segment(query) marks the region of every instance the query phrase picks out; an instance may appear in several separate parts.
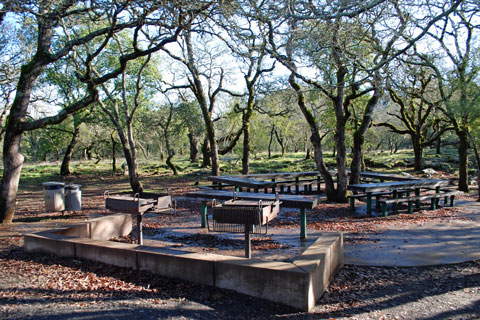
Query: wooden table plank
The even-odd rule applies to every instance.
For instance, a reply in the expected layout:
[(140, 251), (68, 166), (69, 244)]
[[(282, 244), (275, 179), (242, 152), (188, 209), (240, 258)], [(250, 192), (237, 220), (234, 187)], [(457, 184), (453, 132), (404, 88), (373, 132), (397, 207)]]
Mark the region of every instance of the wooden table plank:
[(420, 179), (416, 177), (406, 176), (395, 174), (390, 174), (371, 172), (361, 172), (360, 175), (363, 178), (377, 179), (381, 180), (394, 181), (407, 181)]
[(273, 182), (263, 181), (258, 180), (249, 178), (246, 178), (234, 176), (211, 176), (207, 178), (209, 181), (228, 184), (240, 187), (253, 188), (259, 189), (260, 188), (272, 187), (274, 184)]
[[(293, 208), (308, 209), (312, 209), (318, 205), (320, 197), (314, 196), (292, 195), (279, 195), (279, 199), (282, 203), (283, 207)], [(197, 191), (186, 193), (186, 197), (209, 199), (225, 200), (232, 199), (234, 195), (232, 191), (220, 190), (201, 190)], [(259, 201), (257, 200), (274, 201), (277, 195), (269, 193), (260, 193), (240, 192), (236, 192), (236, 197), (239, 199), (248, 200), (252, 200)]]
[(309, 172), (288, 172), (266, 173), (253, 174), (241, 175), (236, 175), (235, 177), (249, 178), (260, 179), (287, 179), (304, 177), (311, 176), (321, 176), (319, 172), (317, 171), (311, 171)]
[(377, 192), (389, 190), (396, 190), (404, 188), (417, 188), (436, 187), (440, 187), (449, 186), (449, 180), (431, 179), (414, 179), (416, 180), (400, 181), (389, 182), (377, 183), (353, 184), (348, 186), (349, 190), (361, 192)]

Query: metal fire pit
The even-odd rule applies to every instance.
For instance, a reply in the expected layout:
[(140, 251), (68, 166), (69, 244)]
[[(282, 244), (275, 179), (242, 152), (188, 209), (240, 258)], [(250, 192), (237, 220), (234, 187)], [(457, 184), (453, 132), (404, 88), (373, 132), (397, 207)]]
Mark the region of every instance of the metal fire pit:
[(145, 212), (150, 210), (157, 212), (171, 210), (176, 211), (176, 203), (168, 193), (152, 193), (148, 192), (134, 193), (117, 193), (112, 195), (111, 196), (107, 190), (104, 195), (107, 209), (114, 211), (136, 214)]
[(268, 222), (275, 218), (279, 212), (281, 202), (278, 199), (274, 201), (258, 201), (238, 200), (234, 198), (218, 205), (213, 199), (212, 206), (212, 222), (207, 221), (208, 231), (238, 233), (245, 233), (245, 258), (251, 258), (251, 234), (266, 234), (268, 230)]
[(176, 210), (175, 202), (172, 202), (171, 195), (165, 194), (145, 193), (145, 192), (133, 194), (133, 196), (128, 193), (110, 195), (107, 190), (104, 194), (106, 208), (114, 212), (118, 212), (135, 214), (137, 218), (138, 236), (138, 242), (141, 246), (143, 243), (143, 230), (142, 217), (144, 212), (152, 210), (153, 211), (159, 211), (172, 210), (170, 209)]

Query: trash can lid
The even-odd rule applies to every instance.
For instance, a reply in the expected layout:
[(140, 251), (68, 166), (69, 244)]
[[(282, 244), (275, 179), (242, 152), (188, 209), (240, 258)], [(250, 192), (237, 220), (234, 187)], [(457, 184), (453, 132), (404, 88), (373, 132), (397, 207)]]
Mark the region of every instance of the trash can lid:
[(64, 183), (58, 182), (45, 182), (44, 184), (43, 182), (43, 187), (45, 190), (49, 190), (62, 189), (64, 187)]
[(76, 190), (81, 188), (81, 185), (77, 184), (67, 184), (66, 186), (65, 184), (65, 189), (72, 190)]

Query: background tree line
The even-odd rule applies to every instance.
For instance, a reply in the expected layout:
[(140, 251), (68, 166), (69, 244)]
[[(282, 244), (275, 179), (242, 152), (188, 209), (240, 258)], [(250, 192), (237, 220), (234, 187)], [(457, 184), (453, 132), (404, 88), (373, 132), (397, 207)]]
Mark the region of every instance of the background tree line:
[[(305, 151), (305, 156), (313, 158), (326, 183), (327, 199), (344, 203), (348, 183), (356, 183), (363, 168), (365, 150), (396, 150), (410, 147), (414, 152), (416, 170), (422, 170), (424, 148), (434, 146), (440, 153), (442, 141), (458, 145), (459, 189), (468, 192), (468, 151), (478, 141), (479, 83), (479, 4), (472, 0), (442, 1), (379, 0), (364, 1), (240, 0), (227, 2), (221, 1), (102, 0), (96, 1), (38, 1), (3, 1), (0, 10), (0, 49), (1, 53), (0, 84), (3, 171), (0, 189), (0, 218), (4, 224), (12, 221), (19, 178), (24, 161), (58, 160), (62, 176), (70, 174), (70, 159), (113, 159), (112, 170), (117, 171), (116, 157), (125, 159), (132, 189), (137, 192), (143, 189), (137, 170), (138, 158), (160, 158), (178, 175), (173, 158), (180, 155), (209, 168), (214, 175), (220, 174), (220, 156), (232, 154), (242, 162), (242, 173), (248, 173), (250, 157), (265, 154)], [(325, 162), (324, 153), (327, 149), (335, 154), (336, 180)]]

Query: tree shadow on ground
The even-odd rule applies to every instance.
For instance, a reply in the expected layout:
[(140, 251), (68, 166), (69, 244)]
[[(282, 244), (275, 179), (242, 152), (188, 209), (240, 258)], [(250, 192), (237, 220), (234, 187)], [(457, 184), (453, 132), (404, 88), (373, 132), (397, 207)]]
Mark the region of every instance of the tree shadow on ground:
[[(34, 319), (112, 318), (146, 319), (155, 317), (220, 318), (254, 318), (265, 319), (277, 317), (288, 317), (306, 319), (338, 318), (378, 312), (394, 312), (399, 308), (412, 308), (408, 304), (471, 288), (475, 291), (480, 287), (480, 261), (455, 265), (411, 268), (399, 268), (346, 266), (340, 270), (327, 292), (319, 301), (311, 314), (304, 313), (289, 307), (227, 290), (169, 279), (149, 272), (117, 267), (99, 263), (45, 255), (28, 253), (17, 247), (7, 254), (8, 258), (19, 261), (40, 263), (46, 266), (63, 266), (86, 273), (92, 273), (99, 277), (109, 277), (138, 286), (156, 290), (132, 291), (122, 289), (62, 290), (37, 288), (33, 286), (25, 288), (11, 288), (15, 290), (28, 292), (27, 298), (0, 298), (0, 305), (14, 304), (33, 305), (49, 303), (62, 304), (66, 301), (70, 303), (87, 303), (99, 300), (108, 304), (109, 311), (97, 310), (80, 311), (72, 313), (60, 308), (52, 314), (44, 315), (40, 312)], [(478, 300), (458, 306), (455, 310), (438, 310), (435, 315), (415, 311), (414, 318), (411, 313), (409, 318), (424, 319), (476, 318), (480, 317)], [(161, 299), (159, 303), (151, 306), (134, 303), (139, 300)], [(127, 307), (122, 309), (120, 302), (127, 303)]]

